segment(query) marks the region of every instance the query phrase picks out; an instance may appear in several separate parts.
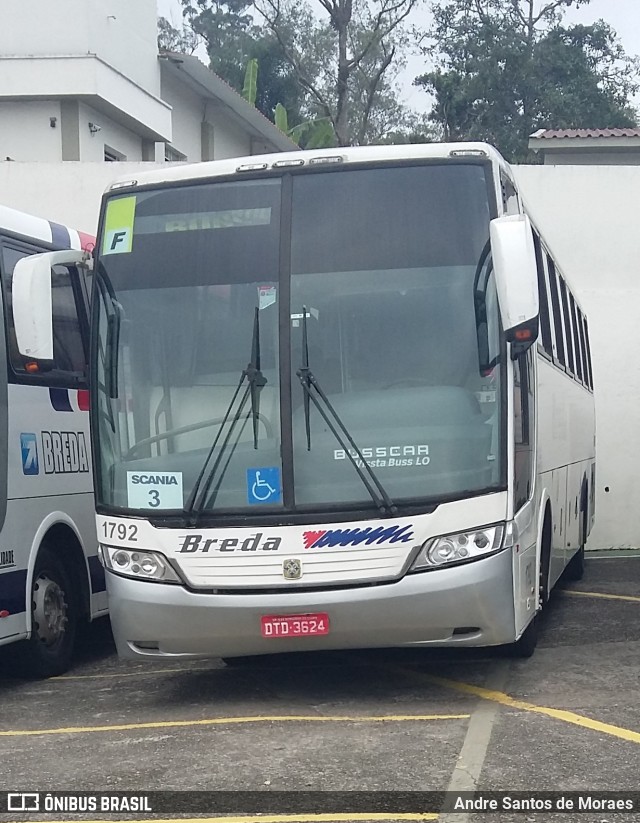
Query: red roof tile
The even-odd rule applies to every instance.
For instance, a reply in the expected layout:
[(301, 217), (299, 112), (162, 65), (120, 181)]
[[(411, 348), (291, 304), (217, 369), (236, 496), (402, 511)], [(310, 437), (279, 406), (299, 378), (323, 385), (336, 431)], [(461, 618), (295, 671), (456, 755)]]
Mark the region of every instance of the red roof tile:
[(541, 129), (530, 136), (531, 138), (540, 139), (584, 138), (640, 138), (640, 128), (613, 128), (609, 129), (559, 129), (555, 130), (551, 129), (547, 130)]

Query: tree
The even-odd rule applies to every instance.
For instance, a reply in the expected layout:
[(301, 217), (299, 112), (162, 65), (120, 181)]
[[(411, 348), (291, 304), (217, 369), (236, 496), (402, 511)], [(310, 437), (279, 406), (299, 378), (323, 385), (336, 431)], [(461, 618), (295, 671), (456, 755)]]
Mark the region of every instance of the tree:
[(271, 33), (256, 25), (251, 14), (253, 0), (181, 0), (185, 17), (191, 27), (206, 43), (211, 69), (240, 93), (243, 87), (246, 66), (253, 58), (258, 61), (259, 67), (255, 105), (266, 117), (273, 119), (275, 108), (278, 102), (286, 106), (291, 122), (298, 123), (302, 118), (301, 109), (304, 95), (278, 41)]
[[(317, 8), (324, 16), (317, 19), (309, 5), (291, 0), (254, 0), (255, 7), (278, 42), (301, 87), (307, 94), (308, 114), (328, 118), (332, 125), (338, 146), (368, 142), (379, 128), (375, 127), (377, 113), (392, 101), (395, 115), (400, 118), (404, 114), (397, 102), (397, 93), (393, 87), (393, 69), (397, 67), (407, 37), (403, 24), (420, 0), (316, 0)], [(290, 21), (295, 19), (298, 25), (291, 27)]]
[(160, 52), (176, 52), (188, 54), (192, 54), (197, 48), (199, 44), (199, 40), (198, 36), (194, 31), (187, 27), (183, 26), (181, 30), (176, 28), (163, 16), (158, 19), (158, 48)]
[(541, 128), (599, 128), (633, 126), (637, 119), (628, 101), (636, 89), (637, 61), (626, 56), (613, 30), (604, 22), (566, 27), (562, 23), (566, 7), (589, 4), (590, 0), (449, 0), (441, 0), (433, 6), (434, 25), (427, 33), (425, 53), (434, 63), (435, 68), (414, 80), (436, 98), (430, 117), (447, 140), (478, 139), (494, 143), (510, 161), (528, 160), (528, 135)]

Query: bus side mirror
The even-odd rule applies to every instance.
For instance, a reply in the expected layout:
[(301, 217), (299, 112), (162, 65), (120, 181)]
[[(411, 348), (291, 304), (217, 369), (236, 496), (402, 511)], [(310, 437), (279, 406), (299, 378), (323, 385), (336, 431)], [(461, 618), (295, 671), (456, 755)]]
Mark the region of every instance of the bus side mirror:
[(80, 250), (71, 249), (27, 256), (17, 261), (12, 278), (12, 302), (14, 326), (19, 353), (37, 364), (40, 371), (50, 370), (53, 363), (52, 285), (51, 268), (57, 265), (86, 265), (87, 253)]
[(493, 219), (490, 224), (490, 233), (492, 257), (499, 305), (506, 337), (512, 345), (511, 353), (514, 359), (529, 348), (536, 340), (538, 335), (539, 315), (538, 279), (533, 235), (530, 221), (526, 215), (514, 215)]

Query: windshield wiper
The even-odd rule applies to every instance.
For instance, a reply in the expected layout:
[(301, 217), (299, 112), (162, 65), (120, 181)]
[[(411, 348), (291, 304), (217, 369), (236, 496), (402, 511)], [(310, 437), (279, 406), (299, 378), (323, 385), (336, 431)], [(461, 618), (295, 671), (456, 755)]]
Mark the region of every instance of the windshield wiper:
[[(243, 371), (216, 435), (183, 509), (185, 515), (191, 518), (191, 525), (195, 525), (195, 521), (203, 508), (215, 477), (236, 426), (241, 418), (248, 398), (251, 398), (251, 414), (253, 422), (254, 448), (258, 449), (258, 432), (260, 393), (267, 381), (261, 371), (260, 339), (259, 328), (259, 310), (256, 306), (252, 339), (251, 360)], [(208, 473), (207, 468), (213, 455), (245, 381), (249, 381), (237, 409), (230, 422), (226, 436)], [(238, 441), (238, 436), (220, 475), (214, 493), (214, 499), (218, 492)], [(245, 428), (243, 424), (239, 436)]]
[(251, 407), (253, 426), (254, 449), (258, 449), (258, 430), (260, 403), (260, 395), (262, 388), (266, 385), (267, 381), (261, 371), (260, 335), (259, 326), (259, 308), (255, 307), (254, 326), (252, 341), (251, 361), (246, 368), (245, 373), (250, 385)]
[[(307, 309), (303, 306), (302, 321), (303, 349), (301, 368), (296, 372), (304, 391), (303, 395), (305, 424), (307, 443), (307, 450), (311, 451), (310, 400), (314, 405), (348, 457), (377, 507), (383, 513), (396, 514), (397, 508), (382, 485), (371, 467), (368, 463), (338, 414), (335, 408), (322, 389), (310, 368), (309, 361), (307, 321)], [(342, 434), (326, 414), (325, 407), (331, 413)], [(358, 459), (355, 458), (345, 443), (345, 438), (351, 446)], [(324, 403), (324, 408), (318, 398)]]

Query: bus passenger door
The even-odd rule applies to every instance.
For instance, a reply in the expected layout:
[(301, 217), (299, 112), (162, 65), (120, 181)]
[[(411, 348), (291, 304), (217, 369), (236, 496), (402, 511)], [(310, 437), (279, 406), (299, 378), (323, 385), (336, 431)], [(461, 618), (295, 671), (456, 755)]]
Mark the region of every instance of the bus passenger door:
[(518, 539), (513, 563), (516, 634), (520, 634), (536, 613), (537, 561), (536, 557), (537, 539), (537, 509), (534, 478), (535, 408), (535, 378), (534, 347), (513, 361), (513, 394), (512, 399), (514, 454), (512, 486), (514, 517), (518, 532)]

